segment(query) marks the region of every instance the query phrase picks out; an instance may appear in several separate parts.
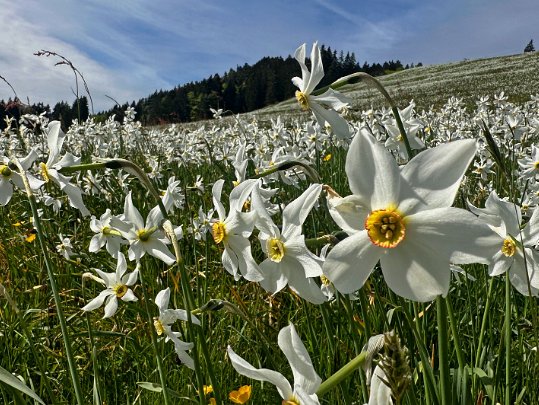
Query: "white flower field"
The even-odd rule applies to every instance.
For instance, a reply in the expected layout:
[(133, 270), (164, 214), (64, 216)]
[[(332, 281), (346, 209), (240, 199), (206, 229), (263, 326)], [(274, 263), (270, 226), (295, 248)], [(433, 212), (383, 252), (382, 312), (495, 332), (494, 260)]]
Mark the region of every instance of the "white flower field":
[[(18, 121), (9, 118), (0, 139), (0, 344), (4, 349), (0, 364), (0, 404), (209, 404), (235, 403), (303, 405), (328, 404), (539, 404), (539, 96), (536, 92), (539, 61), (537, 54), (412, 69), (377, 80), (358, 73), (361, 85), (338, 82), (331, 89), (314, 90), (325, 74), (316, 43), (308, 56), (306, 44), (295, 50), (303, 77), (290, 78), (298, 88), (295, 103), (286, 102), (255, 113), (235, 116), (217, 109), (212, 121), (145, 128), (129, 108), (122, 122), (75, 121), (67, 131), (44, 116), (25, 115)], [(502, 64), (513, 74), (496, 73)]]

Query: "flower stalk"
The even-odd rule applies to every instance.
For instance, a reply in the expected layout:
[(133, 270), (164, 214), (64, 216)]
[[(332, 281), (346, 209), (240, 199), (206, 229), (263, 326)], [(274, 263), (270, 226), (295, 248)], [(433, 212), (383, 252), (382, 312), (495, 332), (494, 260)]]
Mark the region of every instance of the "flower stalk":
[(56, 312), (60, 326), (65, 348), (69, 371), (76, 399), (78, 405), (82, 405), (85, 403), (80, 385), (79, 377), (74, 359), (70, 336), (68, 332), (65, 317), (63, 313), (58, 287), (45, 243), (45, 237), (43, 232), (35, 198), (27, 178), (25, 171), (17, 158), (13, 157), (12, 159), (18, 169), (24, 184), (33, 217), (33, 222), (40, 248), (42, 252), (42, 256), (49, 280), (56, 308)]
[(352, 374), (352, 373), (363, 365), (367, 358), (368, 352), (363, 350), (362, 352), (322, 383), (316, 392), (317, 396), (321, 396), (340, 384), (342, 381)]

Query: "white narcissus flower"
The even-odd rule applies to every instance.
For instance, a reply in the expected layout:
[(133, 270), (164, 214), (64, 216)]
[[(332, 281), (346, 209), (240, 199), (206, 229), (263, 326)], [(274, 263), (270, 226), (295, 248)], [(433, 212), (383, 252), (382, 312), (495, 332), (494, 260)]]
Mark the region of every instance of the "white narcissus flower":
[(489, 266), (489, 275), (495, 276), (508, 272), (511, 283), (521, 294), (539, 296), (539, 253), (535, 248), (539, 241), (539, 210), (535, 209), (527, 225), (521, 229), (522, 216), (520, 207), (512, 203), (500, 199), (494, 190), (486, 200), (484, 209), (469, 206), (471, 210), (478, 215), (479, 219), (484, 221), (499, 235), (498, 250), (494, 256), (493, 261)]
[(539, 173), (539, 148), (532, 144), (531, 151), (531, 157), (526, 157), (517, 161), (521, 169), (521, 173), (520, 176), (524, 179), (531, 179), (536, 177)]
[[(168, 308), (170, 297), (170, 288), (160, 291), (155, 298), (155, 303), (158, 307), (159, 311), (159, 316), (154, 321), (154, 325), (158, 336), (165, 335), (165, 342), (172, 341), (175, 347), (175, 351), (180, 361), (188, 367), (194, 370), (194, 360), (185, 352), (193, 348), (194, 344), (184, 342), (179, 339), (180, 333), (172, 331), (172, 324), (179, 320), (186, 321), (188, 320), (188, 312), (182, 309), (170, 309)], [(192, 324), (200, 325), (200, 321), (193, 315), (190, 316)]]
[(102, 247), (106, 245), (106, 249), (112, 257), (117, 258), (122, 242), (124, 242), (119, 231), (113, 228), (111, 225), (112, 214), (110, 209), (106, 209), (106, 212), (101, 216), (99, 220), (94, 216), (91, 217), (90, 226), (91, 230), (95, 233), (90, 242), (89, 251), (93, 253), (99, 251)]
[(451, 207), (463, 176), (476, 151), (475, 140), (454, 141), (420, 153), (400, 169), (393, 157), (366, 129), (362, 129), (351, 142), (346, 161), (346, 170), (352, 195), (343, 198), (330, 192), (328, 201), (333, 219), (350, 236), (336, 245), (328, 255), (323, 267), (325, 275), (341, 293), (351, 293), (361, 288), (379, 261), (386, 282), (391, 289), (400, 296), (417, 301), (429, 301), (440, 295), (447, 295), (450, 282), (450, 262), (458, 264), (477, 262), (488, 263), (497, 249), (497, 236), (491, 229), (468, 211)]
[(215, 242), (223, 245), (224, 249), (222, 256), (222, 262), (225, 269), (237, 280), (242, 276), (249, 281), (259, 281), (263, 278), (257, 264), (252, 256), (249, 238), (253, 230), (257, 215), (255, 211), (247, 212), (241, 212), (243, 205), (247, 200), (252, 190), (256, 185), (259, 180), (246, 180), (233, 189), (230, 195), (230, 207), (228, 217), (223, 205), (220, 200), (224, 180), (220, 179), (212, 187), (213, 201), (217, 213), (220, 218), (212, 224), (212, 235)]
[(49, 123), (47, 130), (47, 139), (49, 151), (49, 156), (46, 163), (41, 162), (39, 165), (43, 178), (45, 182), (52, 181), (57, 184), (62, 191), (67, 194), (70, 204), (81, 212), (83, 216), (87, 216), (91, 214), (84, 204), (82, 197), (82, 192), (80, 188), (70, 182), (71, 178), (63, 175), (58, 171), (62, 168), (75, 165), (80, 163), (80, 158), (77, 158), (68, 152), (61, 159), (60, 152), (66, 136), (61, 129), (59, 121), (53, 121)]
[(287, 285), (303, 298), (312, 303), (320, 304), (326, 301), (326, 297), (313, 279), (322, 275), (322, 260), (311, 252), (305, 245), (305, 238), (302, 232), (302, 226), (307, 216), (317, 201), (322, 188), (321, 184), (313, 184), (299, 197), (284, 208), (282, 215), (282, 231), (274, 223), (266, 211), (264, 204), (256, 188), (253, 192), (253, 207), (259, 214), (258, 226), (260, 230), (259, 237), (263, 251), (268, 257), (259, 266), (264, 279), (259, 283), (265, 290), (275, 294)]
[[(13, 184), (17, 186), (20, 190), (25, 190), (24, 182), (20, 174), (12, 170), (9, 166), (9, 158), (2, 156), (0, 158), (0, 206), (4, 206), (8, 204), (13, 194)], [(29, 169), (33, 162), (38, 156), (34, 149), (24, 158), (19, 161), (24, 171)], [(38, 190), (44, 182), (37, 179), (28, 173), (26, 174), (31, 190)]]
[(114, 217), (110, 220), (113, 227), (120, 231), (123, 237), (129, 241), (130, 246), (128, 252), (129, 259), (138, 261), (147, 253), (163, 261), (169, 266), (176, 262), (175, 257), (165, 245), (169, 242), (164, 233), (160, 228), (160, 222), (163, 218), (162, 214), (158, 206), (154, 207), (147, 216), (146, 223), (138, 210), (134, 205), (132, 201), (131, 192), (125, 198), (123, 220)]
[[(350, 138), (350, 133), (347, 121), (338, 114), (337, 111), (347, 106), (350, 101), (347, 97), (331, 89), (331, 88), (319, 96), (315, 96), (311, 94), (322, 79), (324, 75), (324, 71), (322, 63), (320, 49), (315, 41), (312, 48), (310, 60), (311, 64), (311, 70), (310, 73), (305, 63), (306, 44), (301, 45), (295, 52), (294, 56), (300, 65), (302, 72), (302, 78), (296, 77), (292, 79), (293, 84), (300, 89), (296, 92), (296, 98), (302, 109), (312, 111), (321, 127), (324, 127), (325, 121), (330, 124), (335, 134), (339, 138)], [(322, 105), (330, 107), (330, 109), (326, 109)]]
[(321, 384), (321, 379), (315, 371), (309, 355), (303, 343), (297, 333), (293, 324), (281, 329), (278, 336), (278, 344), (285, 355), (289, 363), (292, 370), (294, 381), (294, 386), (292, 387), (286, 378), (280, 373), (276, 371), (267, 369), (257, 369), (234, 352), (230, 346), (227, 349), (230, 360), (235, 370), (240, 374), (259, 381), (266, 381), (276, 386), (280, 396), (283, 400), (283, 404), (316, 405), (320, 404), (316, 393)]
[(106, 288), (95, 298), (90, 301), (82, 310), (87, 311), (91, 311), (100, 307), (106, 301), (104, 318), (112, 317), (116, 312), (118, 307), (118, 298), (125, 302), (132, 302), (138, 300), (130, 288), (136, 283), (138, 276), (138, 266), (133, 272), (126, 274), (127, 266), (125, 256), (119, 252), (116, 271), (115, 273), (106, 273), (98, 269), (95, 270), (103, 282)]

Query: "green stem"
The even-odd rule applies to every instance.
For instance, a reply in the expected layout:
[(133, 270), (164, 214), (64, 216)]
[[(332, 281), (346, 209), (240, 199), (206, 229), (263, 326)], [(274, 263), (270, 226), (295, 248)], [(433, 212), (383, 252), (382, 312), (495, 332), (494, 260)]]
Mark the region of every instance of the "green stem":
[(446, 305), (443, 300), (446, 300), (439, 295), (436, 299), (437, 316), (438, 336), (439, 365), (440, 377), (440, 381), (441, 405), (447, 405), (451, 404), (449, 378), (449, 369), (448, 346), (447, 315)]
[(318, 397), (321, 396), (339, 384), (350, 375), (357, 369), (362, 366), (365, 361), (367, 356), (367, 351), (362, 352), (339, 370), (322, 383), (316, 393)]
[(456, 322), (451, 302), (448, 298), (444, 301), (446, 302), (446, 307), (449, 318), (451, 331), (454, 343), (457, 359), (459, 365), (459, 369), (463, 370), (465, 366), (465, 362), (463, 354), (460, 345), (460, 339)]
[(33, 224), (35, 228), (37, 237), (42, 254), (43, 261), (45, 264), (56, 308), (56, 312), (64, 342), (69, 371), (77, 403), (80, 405), (84, 404), (79, 378), (74, 358), (70, 336), (68, 332), (65, 317), (63, 313), (58, 287), (48, 253), (37, 207), (36, 201), (24, 170), (17, 158), (12, 158), (13, 162), (17, 165), (20, 174), (24, 183), (33, 218)]
[(505, 311), (505, 343), (506, 355), (505, 357), (506, 361), (505, 380), (505, 405), (510, 405), (511, 401), (510, 399), (511, 397), (511, 286), (510, 279), (508, 271), (506, 275), (505, 296), (505, 302), (506, 306)]
[(145, 304), (145, 308), (148, 320), (152, 345), (154, 352), (161, 384), (164, 403), (165, 405), (169, 405), (170, 402), (166, 386), (166, 378), (161, 357), (159, 353), (157, 340), (156, 333), (153, 326), (153, 319), (150, 312), (146, 290), (146, 287), (144, 281), (143, 271), (139, 271), (139, 276), (143, 294), (143, 299)]
[(364, 72), (357, 72), (343, 77), (328, 86), (332, 88), (337, 88), (343, 85), (353, 78), (359, 78), (377, 89), (383, 96), (390, 106), (396, 121), (400, 134), (403, 139), (409, 160), (415, 155), (412, 150), (403, 124), (400, 115), (398, 108), (396, 104), (384, 87), (376, 78)]

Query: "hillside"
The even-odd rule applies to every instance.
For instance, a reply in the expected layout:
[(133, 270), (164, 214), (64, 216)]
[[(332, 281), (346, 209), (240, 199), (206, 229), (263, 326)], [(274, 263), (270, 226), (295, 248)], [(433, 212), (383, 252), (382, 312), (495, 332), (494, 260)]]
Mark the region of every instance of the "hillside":
[[(492, 96), (503, 91), (511, 102), (523, 102), (529, 100), (531, 95), (539, 93), (539, 52), (473, 60), (468, 60), (446, 64), (418, 67), (383, 76), (378, 78), (401, 107), (405, 106), (412, 98), (416, 103), (418, 109), (427, 109), (431, 106), (440, 107), (452, 96), (462, 98), (467, 106), (473, 107), (478, 97), (486, 95)], [(361, 110), (383, 106), (383, 100), (379, 93), (362, 83), (343, 86), (339, 90), (353, 100), (352, 109)], [(255, 113), (262, 116), (267, 114), (301, 112), (297, 106), (295, 99), (291, 99), (259, 110)]]

